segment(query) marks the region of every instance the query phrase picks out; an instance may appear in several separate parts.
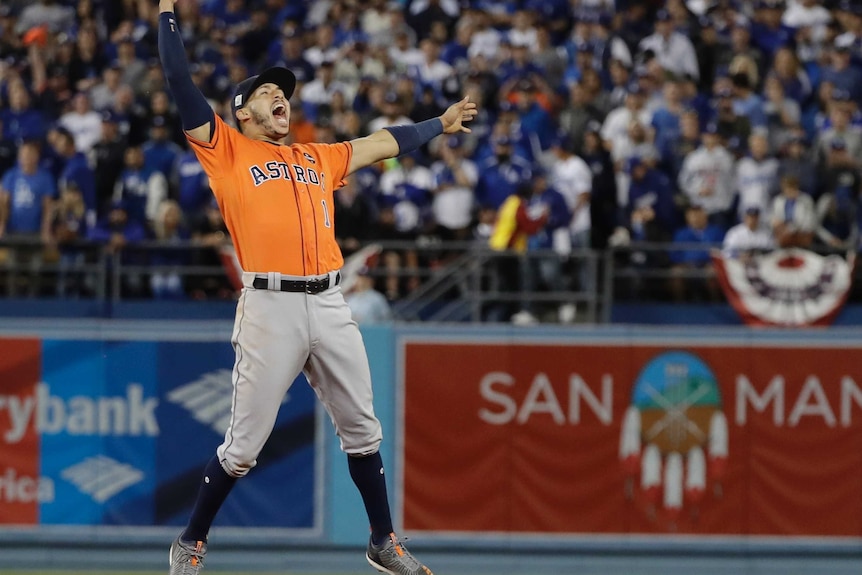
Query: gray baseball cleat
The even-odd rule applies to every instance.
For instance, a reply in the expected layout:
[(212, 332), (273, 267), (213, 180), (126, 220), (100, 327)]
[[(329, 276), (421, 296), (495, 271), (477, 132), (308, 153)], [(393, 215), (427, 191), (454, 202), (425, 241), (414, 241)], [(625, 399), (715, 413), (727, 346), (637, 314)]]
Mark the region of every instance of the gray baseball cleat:
[(369, 538), (366, 557), (370, 565), (380, 572), (392, 575), (434, 575), (431, 571), (414, 557), (398, 540), (393, 532), (386, 541), (379, 546), (375, 546)]
[(207, 545), (204, 541), (188, 542), (182, 541), (179, 537), (173, 541), (171, 546), (169, 558), (170, 570), (169, 575), (199, 575), (203, 568), (204, 564), (203, 560), (207, 550)]

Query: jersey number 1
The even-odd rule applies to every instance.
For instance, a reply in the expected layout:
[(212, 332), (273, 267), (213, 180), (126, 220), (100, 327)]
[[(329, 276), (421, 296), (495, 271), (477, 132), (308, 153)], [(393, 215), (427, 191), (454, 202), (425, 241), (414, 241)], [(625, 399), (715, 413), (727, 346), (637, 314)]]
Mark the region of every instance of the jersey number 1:
[(321, 200), (324, 216), (324, 224), (326, 228), (330, 228), (331, 226), (330, 218), (325, 199)]

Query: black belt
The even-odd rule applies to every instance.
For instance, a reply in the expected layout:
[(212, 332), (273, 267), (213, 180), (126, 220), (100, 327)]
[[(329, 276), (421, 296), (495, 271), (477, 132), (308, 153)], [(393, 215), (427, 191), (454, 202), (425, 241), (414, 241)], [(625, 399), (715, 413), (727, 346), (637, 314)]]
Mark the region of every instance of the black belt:
[[(295, 280), (281, 279), (277, 291), (288, 292), (296, 292), (312, 294), (318, 294), (330, 288), (330, 275), (321, 278), (309, 280)], [(261, 277), (255, 277), (251, 285), (256, 289), (269, 289), (269, 283), (267, 278)], [(332, 285), (339, 285), (341, 280), (341, 274), (338, 272)]]

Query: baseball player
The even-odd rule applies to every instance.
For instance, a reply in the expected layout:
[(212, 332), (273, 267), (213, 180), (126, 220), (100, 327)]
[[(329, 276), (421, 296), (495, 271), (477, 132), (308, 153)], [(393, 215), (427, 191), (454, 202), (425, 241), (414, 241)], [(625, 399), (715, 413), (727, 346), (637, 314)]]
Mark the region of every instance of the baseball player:
[(441, 116), (417, 124), (383, 129), (363, 138), (332, 144), (284, 145), (290, 129), (290, 103), (297, 79), (287, 68), (273, 67), (238, 84), (231, 104), (237, 130), (230, 128), (214, 113), (192, 81), (173, 6), (176, 0), (160, 0), (159, 51), (164, 71), (179, 112), (187, 138), (205, 170), (236, 249), (242, 270), (243, 289), (238, 302), (232, 341), (235, 352), (231, 419), (224, 439), (206, 468), (188, 525), (170, 547), (170, 575), (195, 575), (201, 572), (207, 548), (207, 534), (217, 512), (237, 479), (249, 473), (273, 428), (281, 401), (298, 372), (303, 371), (329, 414), (348, 460), (350, 474), (362, 497), (370, 521), (371, 533), (366, 554), (368, 562), (379, 572), (402, 575), (431, 575), (431, 571), (414, 558), (393, 533), (382, 462), (378, 449), (383, 435), (373, 409), (370, 373), (363, 341), (341, 292), (339, 267), (344, 263), (333, 230), (333, 193), (352, 172), (379, 161), (411, 152), (442, 133), (471, 132), (463, 123), (474, 118), (477, 106), (466, 98), (448, 108)]

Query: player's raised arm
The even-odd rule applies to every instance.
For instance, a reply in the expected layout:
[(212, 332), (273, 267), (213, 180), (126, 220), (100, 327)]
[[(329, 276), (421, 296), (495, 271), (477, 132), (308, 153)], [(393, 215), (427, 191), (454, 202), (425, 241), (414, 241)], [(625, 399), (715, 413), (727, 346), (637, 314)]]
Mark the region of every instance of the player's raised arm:
[(207, 100), (195, 85), (191, 77), (188, 62), (173, 9), (176, 0), (159, 0), (159, 33), (158, 44), (160, 56), (166, 79), (177, 106), (184, 130), (192, 137), (199, 141), (210, 142), (214, 125), (214, 114)]
[(402, 125), (381, 129), (365, 137), (350, 141), (353, 148), (348, 174), (379, 161), (414, 151), (435, 137), (443, 133), (472, 132), (463, 123), (473, 119), (477, 112), (477, 105), (469, 100), (469, 96), (450, 106), (441, 116), (412, 125)]

